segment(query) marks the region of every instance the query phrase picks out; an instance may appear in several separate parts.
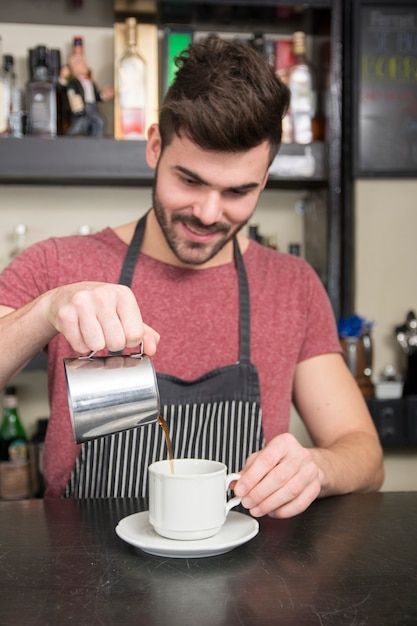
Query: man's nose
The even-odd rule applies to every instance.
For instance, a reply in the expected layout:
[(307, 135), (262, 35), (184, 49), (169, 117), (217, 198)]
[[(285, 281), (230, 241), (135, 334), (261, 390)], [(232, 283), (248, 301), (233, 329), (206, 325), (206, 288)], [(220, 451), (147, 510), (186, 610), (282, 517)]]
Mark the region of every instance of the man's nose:
[(209, 225), (221, 220), (222, 212), (222, 207), (221, 196), (219, 192), (213, 190), (206, 193), (194, 206), (194, 215), (204, 224)]

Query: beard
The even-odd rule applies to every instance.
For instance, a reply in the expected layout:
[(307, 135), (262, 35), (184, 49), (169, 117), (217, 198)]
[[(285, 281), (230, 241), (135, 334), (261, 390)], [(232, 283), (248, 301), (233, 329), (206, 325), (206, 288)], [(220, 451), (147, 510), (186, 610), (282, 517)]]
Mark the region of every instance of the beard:
[[(204, 264), (213, 258), (241, 229), (249, 220), (243, 222), (234, 227), (224, 222), (218, 222), (208, 225), (201, 222), (197, 217), (182, 210), (173, 211), (169, 212), (160, 200), (157, 190), (157, 172), (156, 170), (152, 195), (154, 213), (168, 246), (174, 254), (183, 264), (200, 266)], [(199, 235), (217, 235), (214, 241), (206, 242), (198, 242), (188, 239), (180, 234), (176, 228), (176, 224), (183, 224), (191, 230), (195, 230)]]

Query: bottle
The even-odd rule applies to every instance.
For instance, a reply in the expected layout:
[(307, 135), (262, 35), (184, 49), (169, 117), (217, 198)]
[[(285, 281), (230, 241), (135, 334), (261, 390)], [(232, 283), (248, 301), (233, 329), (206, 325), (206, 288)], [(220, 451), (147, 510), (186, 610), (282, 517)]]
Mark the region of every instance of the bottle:
[(5, 55), (1, 57), (2, 61), (0, 76), (0, 135), (8, 135), (10, 132), (10, 117), (12, 102), (12, 95), (14, 83), (13, 62), (13, 57), (10, 55)]
[(68, 125), (68, 120), (69, 116), (68, 109), (68, 103), (65, 86), (62, 85), (60, 81), (61, 63), (61, 54), (59, 49), (49, 49), (49, 78), (54, 86), (56, 101), (56, 131), (57, 135), (63, 135)]
[(37, 429), (31, 440), (30, 449), (31, 482), (32, 489), (34, 497), (43, 497), (45, 489), (43, 462), (43, 454), (44, 444), (48, 423), (48, 418), (41, 418), (37, 420)]
[(259, 32), (255, 32), (253, 36), (250, 41), (250, 44), (252, 48), (259, 52), (259, 53), (263, 58), (264, 54), (265, 40), (263, 34)]
[(302, 144), (306, 144), (311, 143), (314, 139), (314, 120), (316, 116), (316, 97), (315, 74), (313, 69), (306, 59), (306, 41), (305, 32), (298, 31), (293, 34), (293, 53), (295, 58), (294, 65), (290, 68), (289, 80), (288, 84), (291, 92), (291, 112), (293, 139), (295, 143)]
[[(0, 136), (7, 132), (8, 123), (7, 106), (6, 101), (7, 97), (6, 92), (6, 78), (5, 78), (2, 65), (0, 65)], [(2, 58), (2, 41), (0, 36), (0, 61)]]
[(258, 242), (259, 243), (263, 244), (263, 238), (261, 234), (259, 232), (259, 228), (257, 224), (249, 224), (248, 231), (248, 237)]
[(10, 261), (26, 248), (27, 244), (26, 240), (27, 230), (27, 226), (22, 223), (15, 226), (13, 236), (14, 234), (13, 241), (13, 246), (11, 250), (9, 256)]
[(122, 139), (134, 140), (145, 139), (146, 85), (146, 67), (145, 62), (139, 54), (136, 47), (136, 18), (128, 18), (126, 21), (126, 37), (127, 45), (117, 65), (117, 87), (119, 107), (119, 111), (120, 135)]
[[(275, 71), (277, 75), (287, 87), (289, 84), (289, 80), (291, 67), (294, 65), (294, 58), (291, 39), (280, 39), (275, 42)], [(282, 120), (282, 131), (281, 142), (286, 144), (293, 143), (293, 132), (291, 111), (290, 106)]]
[(295, 256), (300, 256), (301, 252), (301, 247), (299, 243), (289, 243), (288, 246), (288, 253)]
[(23, 96), (22, 91), (16, 86), (16, 77), (14, 67), (14, 57), (8, 54), (4, 56), (3, 61), (4, 74), (6, 78), (9, 87), (10, 99), (9, 103), (10, 109), (8, 124), (8, 134), (13, 137), (21, 138), (23, 136), (25, 128), (25, 113), (23, 109)]
[(28, 449), (28, 445), (25, 431), (21, 423), (18, 410), (16, 391), (16, 387), (7, 387), (5, 390), (3, 404), (3, 419), (0, 429), (0, 498), (5, 499), (22, 499), (30, 497), (30, 475)]
[(32, 77), (27, 86), (27, 107), (28, 111), (27, 130), (27, 134), (48, 137), (55, 137), (57, 132), (57, 102), (55, 85), (50, 78), (48, 63), (48, 52), (46, 46), (38, 46), (30, 55), (30, 65), (32, 73)]

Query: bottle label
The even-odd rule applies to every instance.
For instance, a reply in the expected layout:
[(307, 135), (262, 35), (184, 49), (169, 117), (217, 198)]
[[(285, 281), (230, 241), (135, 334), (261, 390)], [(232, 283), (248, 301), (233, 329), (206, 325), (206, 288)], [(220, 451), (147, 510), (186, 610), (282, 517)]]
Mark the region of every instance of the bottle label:
[(5, 499), (19, 499), (28, 498), (30, 495), (29, 462), (9, 462), (0, 462), (0, 498)]
[(26, 461), (28, 457), (28, 450), (26, 442), (24, 439), (15, 439), (8, 445), (8, 455), (10, 462), (15, 463), (21, 463)]
[(121, 108), (121, 126), (123, 138), (128, 139), (143, 139), (145, 136), (145, 110), (138, 108)]

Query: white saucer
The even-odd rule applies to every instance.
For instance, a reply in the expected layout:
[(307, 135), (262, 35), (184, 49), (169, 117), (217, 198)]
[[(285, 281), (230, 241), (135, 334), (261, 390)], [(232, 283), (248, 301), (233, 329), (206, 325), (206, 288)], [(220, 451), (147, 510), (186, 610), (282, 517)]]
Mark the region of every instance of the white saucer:
[(118, 536), (128, 543), (150, 554), (158, 556), (180, 558), (191, 558), (212, 556), (223, 554), (252, 539), (259, 532), (259, 524), (257, 520), (246, 514), (232, 511), (228, 514), (227, 519), (223, 527), (215, 536), (200, 540), (186, 541), (179, 541), (165, 538), (157, 534), (149, 522), (149, 512), (145, 511), (127, 516), (120, 521), (115, 529)]

